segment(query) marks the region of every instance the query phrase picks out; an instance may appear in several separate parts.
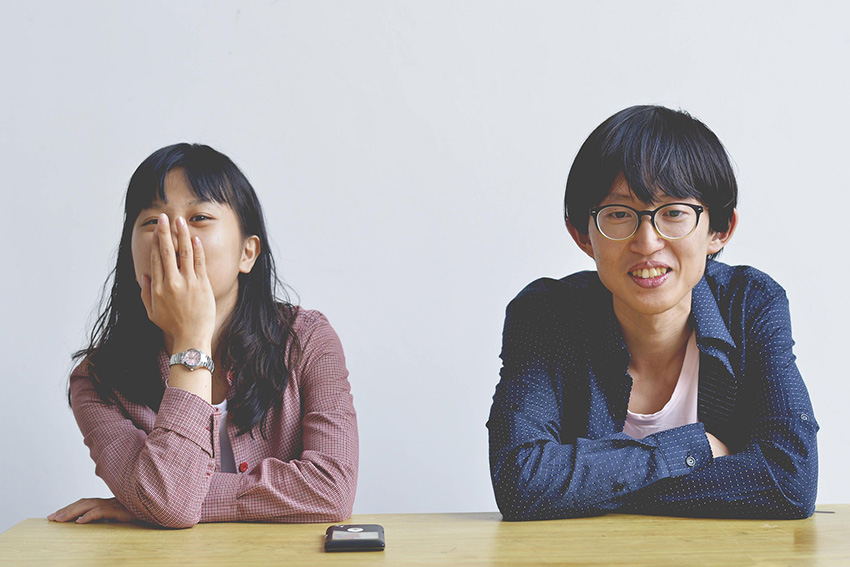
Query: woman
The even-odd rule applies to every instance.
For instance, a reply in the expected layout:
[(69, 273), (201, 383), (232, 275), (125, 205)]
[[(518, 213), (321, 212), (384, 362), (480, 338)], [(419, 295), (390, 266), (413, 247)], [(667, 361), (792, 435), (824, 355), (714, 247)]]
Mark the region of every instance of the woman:
[(228, 157), (204, 145), (177, 144), (153, 152), (131, 177), (125, 201), (125, 218), (111, 295), (92, 332), (90, 346), (74, 355), (82, 360), (70, 377), (69, 401), (99, 474), (116, 498), (80, 500), (48, 516), (54, 521), (137, 520), (168, 527), (187, 527), (204, 521), (332, 522), (349, 517), (354, 500), (358, 462), (357, 424), (340, 341), (323, 315), (275, 299), (277, 280), (260, 205), (251, 184)]
[(803, 518), (813, 513), (817, 482), (816, 424), (807, 392), (795, 363), (787, 300), (783, 289), (765, 274), (747, 266), (730, 267), (713, 259), (731, 239), (737, 224), (737, 185), (726, 151), (712, 131), (687, 114), (652, 105), (624, 109), (601, 124), (581, 147), (568, 177), (565, 199), (566, 224), (576, 244), (596, 262), (597, 271), (533, 282), (508, 306), (503, 335), (502, 369), (489, 419), (491, 474), (498, 504), (506, 520), (522, 520), (572, 517), (614, 511), (656, 514), (738, 517)]

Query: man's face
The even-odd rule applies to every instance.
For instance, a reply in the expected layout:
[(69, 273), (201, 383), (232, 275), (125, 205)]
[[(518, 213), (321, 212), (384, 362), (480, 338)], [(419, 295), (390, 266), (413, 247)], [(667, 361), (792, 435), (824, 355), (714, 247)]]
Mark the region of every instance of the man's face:
[[(642, 216), (637, 231), (631, 238), (614, 241), (601, 234), (591, 218), (588, 227), (588, 233), (579, 244), (595, 261), (600, 279), (613, 296), (615, 311), (619, 317), (642, 317), (662, 314), (674, 309), (690, 313), (692, 288), (700, 281), (704, 272), (707, 256), (720, 250), (732, 233), (715, 233), (710, 230), (709, 211), (705, 210), (700, 216), (696, 228), (689, 236), (676, 240), (665, 239), (655, 230), (648, 216)], [(675, 198), (660, 193), (652, 205), (646, 205), (632, 194), (624, 178), (621, 174), (613, 184), (610, 193), (599, 205), (625, 205), (638, 210), (652, 209), (665, 204), (675, 202), (703, 205), (698, 200)]]

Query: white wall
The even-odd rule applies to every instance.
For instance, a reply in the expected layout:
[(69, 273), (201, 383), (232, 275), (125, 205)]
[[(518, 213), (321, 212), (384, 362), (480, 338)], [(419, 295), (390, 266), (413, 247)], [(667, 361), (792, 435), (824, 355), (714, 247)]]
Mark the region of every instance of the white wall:
[(544, 1), (294, 2), (56, 2), (5, 2), (0, 30), (0, 156), (2, 173), (0, 360), (4, 360), (0, 494), (0, 531), (27, 517), (42, 516), (79, 497), (109, 494), (94, 470), (64, 397), (70, 352), (82, 346), (99, 289), (111, 268), (121, 225), (121, 202), (129, 175), (157, 147), (183, 140), (206, 142), (232, 156), (256, 187), (265, 206), (284, 279), (296, 289), (303, 305), (325, 311), (345, 345), (361, 430), (361, 472), (355, 512), (495, 511), (488, 473), (485, 422), (498, 373), (503, 307), (526, 283), (542, 275), (559, 277), (590, 266), (563, 229), (560, 207), (566, 174), (580, 144), (601, 119), (635, 103), (659, 103), (688, 110), (711, 126), (728, 147), (739, 169), (741, 226), (723, 259), (758, 266), (784, 284), (790, 297), (800, 367), (808, 384), (820, 424), (820, 502), (850, 502), (846, 431), (848, 283), (846, 197), (848, 57), (847, 6), (840, 2), (574, 2)]

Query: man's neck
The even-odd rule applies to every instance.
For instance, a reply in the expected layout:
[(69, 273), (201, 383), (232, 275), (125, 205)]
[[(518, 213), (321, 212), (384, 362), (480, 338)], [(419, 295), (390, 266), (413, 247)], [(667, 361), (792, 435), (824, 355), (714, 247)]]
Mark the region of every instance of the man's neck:
[(662, 313), (649, 315), (632, 313), (627, 310), (618, 310), (615, 304), (615, 312), (623, 333), (623, 337), (631, 357), (630, 367), (635, 370), (654, 369), (659, 370), (673, 366), (680, 367), (692, 328), (690, 320), (690, 305), (688, 301), (686, 310), (682, 304)]

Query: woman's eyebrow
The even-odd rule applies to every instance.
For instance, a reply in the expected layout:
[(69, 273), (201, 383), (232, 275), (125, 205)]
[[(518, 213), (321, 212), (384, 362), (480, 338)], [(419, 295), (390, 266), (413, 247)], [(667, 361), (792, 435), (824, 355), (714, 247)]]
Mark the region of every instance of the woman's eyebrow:
[[(142, 211), (149, 210), (162, 210), (167, 202), (158, 200), (153, 202), (149, 205), (143, 208)], [(209, 203), (218, 204), (216, 201), (208, 199), (194, 199), (186, 204), (191, 207)]]

